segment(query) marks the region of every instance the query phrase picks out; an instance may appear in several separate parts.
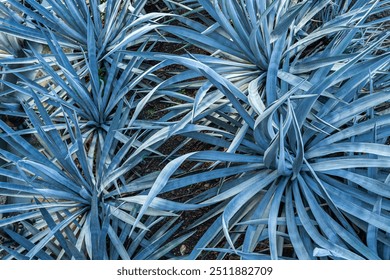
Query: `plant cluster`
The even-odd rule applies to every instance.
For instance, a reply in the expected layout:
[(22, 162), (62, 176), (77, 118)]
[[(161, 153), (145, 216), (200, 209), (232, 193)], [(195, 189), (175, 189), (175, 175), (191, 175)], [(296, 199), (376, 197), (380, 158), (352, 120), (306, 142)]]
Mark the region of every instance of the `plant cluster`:
[(199, 0), (185, 1), (108, 0), (20, 1), (0, 1), (0, 195), (7, 198), (6, 204), (0, 206), (0, 233), (4, 240), (0, 246), (4, 259), (216, 259), (239, 258), (244, 260), (265, 259), (390, 259), (390, 110), (390, 77), (389, 34), (390, 0), (305, 0), (301, 1), (283, 0)]

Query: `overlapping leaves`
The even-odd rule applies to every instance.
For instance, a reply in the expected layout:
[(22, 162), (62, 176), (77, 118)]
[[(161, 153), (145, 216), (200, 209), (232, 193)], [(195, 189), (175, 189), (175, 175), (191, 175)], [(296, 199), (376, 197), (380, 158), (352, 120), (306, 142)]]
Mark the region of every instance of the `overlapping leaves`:
[[(388, 198), (388, 158), (385, 154), (389, 133), (387, 112), (378, 109), (389, 101), (388, 90), (380, 81), (386, 78), (389, 68), (389, 55), (381, 51), (388, 41), (388, 33), (368, 17), (389, 9), (387, 4), (379, 1), (369, 3), (358, 1), (353, 4), (344, 2), (344, 15), (336, 15), (322, 25), (307, 24), (312, 20), (330, 16), (322, 9), (328, 5), (327, 1), (304, 1), (295, 6), (288, 1), (275, 1), (270, 5), (251, 1), (240, 2), (232, 1), (200, 1), (215, 23), (211, 26), (175, 16), (185, 27), (167, 26), (164, 30), (182, 38), (190, 44), (214, 53), (211, 57), (200, 55), (177, 56), (156, 54), (152, 57), (187, 67), (188, 71), (177, 75), (180, 81), (204, 75), (208, 81), (200, 87), (192, 104), (193, 109), (181, 120), (180, 125), (190, 122), (221, 129), (224, 133), (193, 133), (184, 135), (211, 145), (216, 149), (225, 150), (226, 157), (218, 156), (213, 160), (206, 156), (195, 159), (190, 155), (181, 156), (177, 160), (213, 163), (206, 171), (187, 177), (188, 184), (220, 179), (219, 183), (194, 199), (199, 208), (215, 204), (215, 210), (204, 214), (203, 218), (193, 225), (217, 218), (195, 247), (188, 258), (197, 258), (203, 250), (218, 251), (222, 259), (227, 254), (237, 254), (244, 259), (283, 258), (388, 259)], [(258, 155), (258, 160), (255, 165), (248, 161), (239, 163), (233, 160), (244, 155)], [(184, 178), (161, 181), (154, 188), (163, 189)], [(377, 32), (368, 37), (361, 36), (369, 25), (377, 27)], [(175, 166), (167, 165), (163, 171), (173, 174)], [(316, 48), (309, 44), (327, 43)]]
[[(389, 35), (386, 24), (389, 1), (228, 1), (163, 1), (173, 14), (141, 13), (146, 1), (110, 1), (100, 7), (95, 0), (88, 5), (74, 0), (58, 3), (51, 0), (52, 8), (43, 7), (31, 1), (29, 10), (15, 1), (10, 1), (16, 14), (2, 5), (2, 12), (6, 15), (0, 28), (10, 36), (27, 41), (36, 35), (37, 41), (50, 47), (49, 53), (43, 54), (30, 44), (26, 45), (24, 56), (15, 60), (6, 57), (2, 59), (3, 73), (17, 79), (3, 80), (2, 96), (23, 95), (22, 110), (13, 116), (22, 116), (30, 127), (16, 130), (1, 122), (1, 139), (8, 144), (0, 150), (4, 162), (0, 173), (9, 179), (1, 182), (0, 194), (30, 200), (26, 202), (1, 206), (1, 212), (9, 216), (0, 221), (3, 229), (17, 245), (5, 248), (10, 258), (69, 259), (121, 259), (169, 258), (171, 250), (189, 238), (200, 225), (209, 225), (185, 259), (206, 258), (209, 251), (218, 252), (218, 259), (232, 253), (244, 259), (390, 259), (389, 173), (390, 163), (388, 144), (389, 129)], [(136, 169), (153, 155), (164, 156), (165, 165), (160, 172), (138, 175)], [(154, 122), (144, 114), (150, 103), (164, 100), (166, 111)], [(200, 209), (205, 212), (183, 231), (176, 215)], [(163, 42), (182, 42), (185, 55), (157, 52)], [(162, 155), (157, 149), (179, 135), (184, 140), (167, 155)], [(189, 191), (188, 200), (177, 200), (166, 194)], [(17, 222), (23, 224), (25, 232), (21, 233), (10, 228)], [(44, 76), (39, 78), (25, 74), (38, 71)], [(9, 105), (2, 110), (3, 115), (12, 115)], [(189, 89), (195, 92), (194, 98), (185, 95)], [(198, 150), (187, 152), (196, 141)], [(197, 189), (204, 182), (210, 187)], [(7, 39), (11, 49), (14, 41)]]

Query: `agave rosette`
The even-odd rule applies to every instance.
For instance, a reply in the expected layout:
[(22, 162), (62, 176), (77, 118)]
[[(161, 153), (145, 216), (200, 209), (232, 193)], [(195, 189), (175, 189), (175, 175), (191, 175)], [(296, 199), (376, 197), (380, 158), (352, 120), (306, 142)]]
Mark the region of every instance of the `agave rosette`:
[[(99, 150), (95, 150), (93, 143), (87, 145), (84, 141), (76, 113), (68, 108), (63, 108), (63, 116), (66, 121), (66, 128), (55, 124), (38, 98), (34, 96), (38, 112), (25, 103), (24, 107), (33, 129), (15, 131), (1, 120), (2, 138), (14, 151), (0, 149), (0, 155), (6, 162), (1, 169), (1, 175), (11, 180), (0, 183), (0, 194), (8, 197), (23, 198), (23, 202), (18, 202), (0, 205), (0, 212), (6, 216), (0, 222), (3, 232), (13, 240), (8, 246), (1, 247), (9, 253), (8, 258), (27, 259), (154, 259), (170, 257), (171, 250), (193, 234), (188, 233), (176, 238), (172, 238), (181, 224), (176, 222), (176, 215), (171, 212), (158, 210), (152, 207), (147, 209), (145, 218), (135, 226), (135, 218), (139, 209), (136, 198), (133, 202), (125, 202), (126, 197), (145, 193), (157, 175), (153, 173), (139, 178), (129, 171), (136, 167), (148, 153), (148, 145), (141, 148), (135, 143), (143, 138), (136, 133), (128, 137), (123, 133), (116, 133), (121, 127), (122, 121), (128, 119), (129, 110), (124, 109), (123, 102), (119, 104), (111, 126)], [(32, 132), (35, 139), (34, 146), (22, 136)], [(150, 228), (164, 221), (164, 225), (149, 234)], [(12, 227), (17, 223), (23, 226), (23, 231), (18, 231)], [(126, 192), (118, 192), (119, 187), (126, 187)]]
[[(149, 56), (183, 66), (188, 69), (170, 80), (183, 87), (192, 83), (183, 80), (201, 76), (208, 80), (200, 86), (192, 103), (173, 107), (172, 111), (183, 107), (183, 117), (172, 127), (181, 127), (190, 123), (204, 126), (203, 131), (185, 132), (183, 136), (205, 143), (208, 151), (200, 151), (177, 157), (163, 169), (143, 204), (145, 210), (161, 192), (186, 187), (202, 182), (215, 183), (213, 187), (183, 204), (182, 209), (190, 210), (215, 205), (214, 211), (208, 211), (192, 227), (216, 218), (187, 258), (198, 258), (202, 251), (218, 251), (220, 259), (229, 254), (236, 254), (245, 259), (284, 258), (389, 259), (389, 190), (388, 185), (389, 161), (387, 144), (389, 135), (388, 111), (384, 109), (389, 100), (387, 81), (389, 68), (388, 45), (388, 32), (383, 31), (382, 20), (374, 21), (369, 17), (389, 9), (387, 2), (341, 1), (338, 10), (344, 14), (329, 13), (329, 1), (302, 1), (296, 5), (289, 1), (276, 1), (269, 3), (250, 1), (199, 1), (215, 22), (211, 27), (184, 18), (178, 19), (187, 26), (170, 26), (162, 29), (179, 37), (192, 45), (210, 52), (211, 56), (192, 54), (179, 56), (163, 54)], [(197, 172), (175, 178), (175, 171), (185, 162), (194, 162)], [(169, 201), (159, 207), (164, 210), (181, 208)], [(308, 22), (319, 19), (315, 25)], [(187, 113), (188, 106), (193, 108)]]

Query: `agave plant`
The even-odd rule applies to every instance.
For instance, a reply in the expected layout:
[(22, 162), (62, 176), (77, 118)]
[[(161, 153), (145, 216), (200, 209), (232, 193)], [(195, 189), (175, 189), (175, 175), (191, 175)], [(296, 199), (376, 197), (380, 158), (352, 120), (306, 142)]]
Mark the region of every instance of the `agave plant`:
[[(171, 125), (177, 128), (191, 124), (203, 126), (203, 130), (182, 133), (185, 137), (203, 142), (214, 151), (200, 151), (183, 155), (171, 161), (162, 171), (144, 202), (143, 209), (160, 202), (160, 210), (192, 210), (214, 205), (213, 210), (206, 212), (202, 218), (193, 224), (193, 228), (209, 220), (216, 219), (187, 258), (198, 258), (202, 251), (218, 251), (220, 259), (229, 254), (235, 254), (244, 259), (284, 258), (389, 259), (389, 159), (388, 148), (389, 126), (387, 106), (389, 99), (388, 77), (389, 63), (388, 34), (382, 26), (386, 19), (373, 20), (371, 16), (389, 10), (388, 1), (338, 1), (333, 9), (329, 1), (279, 1), (267, 2), (245, 1), (199, 1), (215, 23), (210, 26), (178, 16), (173, 17), (186, 26), (168, 26), (159, 28), (178, 37), (198, 48), (208, 51), (212, 56), (192, 54), (180, 56), (162, 54), (148, 55), (154, 59), (164, 60), (188, 69), (169, 80), (181, 88), (192, 84), (183, 80), (203, 76), (208, 80), (200, 86), (192, 103), (172, 107), (172, 111), (181, 109), (184, 117)], [(214, 186), (180, 206), (156, 197), (162, 192), (194, 185), (203, 182), (214, 182)], [(195, 162), (195, 173), (175, 175), (177, 169), (185, 162)], [(140, 211), (137, 221), (143, 216)]]
[[(19, 113), (3, 108), (1, 114), (23, 117), (25, 128), (12, 128), (5, 121), (0, 121), (1, 159), (0, 175), (7, 179), (0, 182), (0, 195), (23, 200), (0, 206), (0, 212), (6, 216), (0, 222), (1, 232), (13, 241), (2, 246), (9, 259), (143, 259), (172, 258), (171, 250), (191, 237), (198, 226), (210, 223), (188, 255), (182, 257), (187, 259), (208, 258), (207, 251), (217, 252), (220, 259), (232, 254), (245, 259), (311, 259), (320, 258), (343, 259), (390, 259), (389, 226), (389, 111), (389, 44), (386, 18), (375, 18), (389, 11), (389, 1), (249, 1), (163, 1), (172, 14), (142, 13), (147, 1), (109, 1), (101, 5), (96, 1), (67, 0), (60, 2), (49, 0), (45, 6), (29, 0), (29, 7), (13, 0), (6, 5), (0, 3), (3, 16), (0, 29), (7, 34), (8, 46), (17, 39), (25, 41), (22, 58), (2, 57), (2, 73), (12, 79), (3, 79), (2, 97), (18, 96)], [(181, 43), (187, 54), (179, 55), (157, 52), (155, 46), (170, 42)], [(153, 155), (161, 157), (166, 165), (158, 172), (138, 172)], [(201, 209), (203, 215), (183, 231), (178, 215)], [(156, 121), (144, 114), (151, 102), (166, 102), (165, 111)], [(178, 136), (184, 140), (167, 155), (161, 154), (159, 148)], [(188, 201), (177, 200), (170, 194), (187, 192)], [(30, 42), (33, 38), (47, 50), (44, 54)], [(195, 97), (188, 96), (190, 90), (195, 92)], [(191, 145), (200, 144), (195, 151)]]
[[(25, 104), (26, 113), (35, 131), (34, 137), (40, 138), (40, 144), (33, 145), (20, 136), (28, 131), (14, 131), (3, 122), (0, 122), (2, 131), (1, 138), (17, 150), (17, 154), (1, 149), (0, 153), (9, 165), (15, 165), (16, 170), (1, 168), (1, 175), (14, 179), (12, 183), (2, 181), (0, 193), (7, 196), (28, 198), (31, 202), (1, 205), (0, 210), (3, 214), (14, 213), (0, 221), (3, 232), (14, 240), (8, 247), (1, 247), (9, 253), (9, 258), (26, 259), (139, 259), (156, 259), (168, 256), (171, 250), (192, 234), (187, 234), (176, 239), (169, 239), (181, 225), (175, 222), (176, 218), (168, 221), (164, 218), (175, 216), (171, 213), (148, 208), (146, 215), (149, 217), (133, 228), (136, 214), (139, 210), (138, 204), (124, 201), (127, 196), (146, 191), (148, 184), (157, 175), (153, 174), (137, 179), (127, 178), (128, 171), (143, 157), (136, 145), (139, 135), (135, 134), (123, 144), (119, 144), (114, 132), (128, 116), (129, 111), (120, 103), (108, 136), (100, 151), (87, 150), (82, 134), (79, 128), (78, 117), (74, 111), (64, 108), (63, 114), (67, 121), (67, 128), (62, 128), (53, 123), (40, 101), (35, 97), (40, 115), (32, 108)], [(146, 238), (150, 227), (165, 220), (165, 224)], [(24, 229), (19, 231), (11, 227), (17, 223), (21, 224)], [(122, 193), (115, 191), (122, 186), (126, 186), (127, 191)], [(141, 155), (134, 159), (132, 152)], [(93, 155), (93, 152), (100, 153), (99, 157)]]
[[(75, 50), (83, 49), (87, 51), (90, 37), (88, 34), (92, 32), (97, 36), (96, 43), (99, 49), (99, 58), (105, 55), (108, 51), (116, 46), (120, 43), (124, 45), (129, 43), (135, 34), (131, 35), (136, 29), (140, 27), (133, 24), (142, 15), (146, 0), (128, 1), (130, 0), (113, 1), (109, 0), (102, 4), (98, 1), (94, 0), (88, 2), (79, 0), (69, 0), (61, 2), (49, 0), (45, 0), (45, 4), (41, 4), (37, 1), (27, 0), (22, 2), (15, 0), (11, 0), (6, 2), (8, 4), (0, 3), (1, 9), (4, 15), (1, 21), (1, 31), (24, 40), (28, 40), (47, 44), (47, 38), (40, 32), (39, 27), (43, 26), (55, 34), (60, 45)], [(140, 28), (136, 33), (143, 33), (147, 31)]]
[[(0, 29), (16, 42), (23, 41), (27, 49), (15, 44), (29, 55), (5, 57), (1, 60), (4, 75), (13, 79), (2, 78), (2, 96), (13, 99), (15, 106), (22, 108), (17, 111), (4, 108), (2, 115), (23, 117), (24, 127), (13, 128), (1, 120), (1, 159), (1, 170), (0, 195), (7, 197), (7, 204), (0, 206), (0, 211), (4, 216), (0, 223), (1, 233), (10, 240), (1, 247), (8, 253), (7, 258), (28, 259), (155, 259), (171, 257), (171, 250), (193, 234), (189, 233), (173, 238), (181, 223), (176, 223), (177, 215), (171, 212), (147, 209), (148, 218), (143, 220), (141, 226), (134, 223), (139, 207), (137, 203), (123, 200), (129, 196), (146, 192), (157, 175), (153, 173), (139, 176), (136, 170), (140, 170), (145, 158), (152, 154), (159, 154), (156, 150), (164, 137), (156, 135), (164, 125), (162, 120), (159, 125), (138, 123), (135, 117), (140, 113), (134, 110), (140, 98), (148, 94), (154, 84), (162, 82), (153, 74), (153, 67), (143, 63), (142, 57), (128, 57), (121, 53), (121, 49), (132, 48), (141, 51), (151, 48), (157, 36), (154, 32), (143, 40), (142, 35), (153, 29), (149, 26), (142, 28), (151, 18), (140, 19), (140, 12), (147, 1), (107, 1), (103, 7), (93, 0), (88, 7), (84, 1), (47, 2), (52, 6), (43, 6), (31, 0), (29, 8), (16, 1), (10, 1), (7, 6), (0, 2), (4, 15)], [(33, 48), (30, 41), (33, 37), (40, 44), (45, 46), (45, 50)], [(163, 226), (150, 233), (150, 228), (164, 222)], [(135, 19), (141, 25), (140, 29), (133, 30)]]
[[(130, 196), (146, 192), (157, 175), (153, 173), (140, 177), (136, 175), (145, 158), (152, 154), (160, 154), (155, 150), (162, 143), (161, 126), (139, 124), (130, 117), (134, 114), (135, 87), (141, 93), (148, 90), (147, 75), (150, 71), (141, 72), (140, 62), (135, 58), (124, 67), (117, 62), (103, 75), (98, 77), (87, 70), (87, 75), (78, 74), (62, 51), (53, 47), (52, 54), (45, 56), (35, 53), (41, 72), (50, 74), (51, 80), (43, 87), (39, 80), (33, 81), (18, 73), (18, 84), (5, 83), (15, 91), (31, 97), (21, 103), (24, 109), (25, 129), (9, 127), (5, 122), (1, 122), (1, 140), (7, 144), (0, 152), (3, 162), (1, 175), (7, 179), (0, 183), (0, 195), (7, 196), (8, 204), (0, 206), (0, 211), (5, 217), (0, 223), (4, 235), (13, 240), (8, 247), (3, 247), (9, 254), (9, 258), (28, 259), (126, 259), (167, 258), (171, 250), (192, 234), (186, 234), (175, 239), (171, 237), (181, 225), (175, 222), (176, 218), (166, 221), (166, 217), (176, 217), (174, 213), (147, 208), (146, 214), (151, 216), (139, 226), (134, 224), (136, 213), (140, 210), (137, 201), (125, 201)], [(164, 220), (165, 224), (152, 234), (149, 240), (149, 229)], [(95, 92), (94, 79), (100, 81)], [(23, 231), (18, 231), (15, 225), (22, 225)]]

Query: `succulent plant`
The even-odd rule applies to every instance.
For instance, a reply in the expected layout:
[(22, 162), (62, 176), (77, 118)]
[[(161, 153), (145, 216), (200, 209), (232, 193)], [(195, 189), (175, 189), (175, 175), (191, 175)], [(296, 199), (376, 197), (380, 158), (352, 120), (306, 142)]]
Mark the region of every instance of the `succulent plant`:
[[(208, 80), (198, 87), (194, 101), (182, 107), (184, 116), (173, 127), (183, 127), (189, 124), (203, 126), (202, 130), (182, 135), (205, 143), (206, 150), (179, 156), (164, 168), (155, 190), (177, 189), (207, 182), (215, 185), (184, 204), (193, 209), (214, 206), (213, 211), (205, 211), (203, 218), (195, 222), (192, 227), (216, 218), (187, 258), (198, 258), (202, 251), (218, 251), (220, 259), (229, 254), (239, 255), (242, 259), (317, 258), (352, 259), (389, 259), (388, 237), (389, 233), (388, 194), (388, 116), (387, 105), (389, 101), (388, 72), (389, 68), (388, 39), (389, 34), (383, 26), (385, 19), (374, 20), (373, 15), (389, 10), (388, 2), (340, 1), (335, 5), (330, 5), (330, 1), (302, 1), (297, 4), (290, 1), (259, 2), (251, 1), (199, 1), (208, 14), (207, 24), (178, 16), (172, 16), (182, 25), (159, 28), (170, 34), (182, 38), (186, 43), (209, 52), (211, 55), (193, 54), (179, 56), (156, 53), (152, 58), (170, 61), (187, 69), (171, 79), (179, 87), (191, 86), (194, 77), (203, 77)], [(196, 174), (180, 175), (175, 179), (175, 171), (181, 164), (193, 162), (198, 170)], [(152, 203), (158, 192), (149, 193), (147, 202)]]
[[(8, 197), (7, 204), (0, 206), (0, 234), (9, 241), (0, 245), (7, 259), (178, 259), (227, 258), (230, 254), (245, 259), (390, 259), (390, 211), (389, 88), (389, 1), (338, 0), (289, 1), (218, 0), (176, 1), (90, 1), (75, 0), (36, 2), (36, 0), (0, 2), (0, 45), (5, 54), (1, 55), (1, 89), (0, 120), (0, 195)], [(163, 110), (153, 117), (147, 111), (157, 103)], [(182, 216), (192, 216), (195, 210), (200, 217), (184, 223)], [(11, 119), (16, 118), (24, 125), (16, 126)], [(148, 168), (157, 158), (160, 165)], [(149, 11), (157, 3), (156, 12)], [(180, 138), (178, 146), (171, 144)]]

